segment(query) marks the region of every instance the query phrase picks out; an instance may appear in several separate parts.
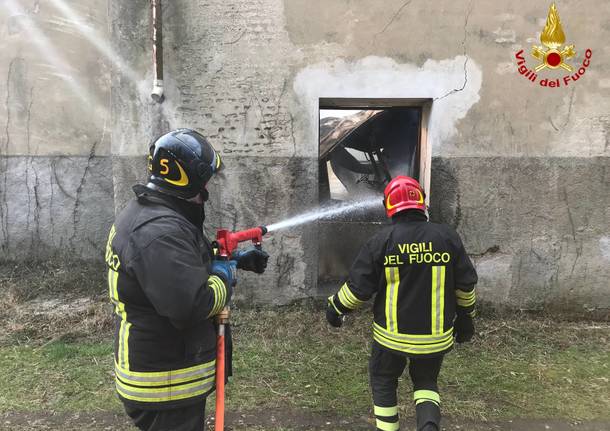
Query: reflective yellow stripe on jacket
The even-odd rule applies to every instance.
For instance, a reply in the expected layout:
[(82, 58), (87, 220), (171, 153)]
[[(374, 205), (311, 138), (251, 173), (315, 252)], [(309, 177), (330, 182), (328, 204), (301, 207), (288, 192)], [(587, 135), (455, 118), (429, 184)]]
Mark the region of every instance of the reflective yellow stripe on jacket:
[(349, 310), (353, 310), (357, 308), (363, 304), (362, 300), (358, 299), (350, 289), (347, 283), (344, 283), (337, 294), (337, 297), (342, 305)]
[(398, 267), (385, 267), (386, 287), (386, 302), (385, 306), (386, 326), (388, 331), (394, 333), (398, 332), (397, 304), (398, 300), (398, 293), (400, 282), (400, 275)]
[(188, 368), (167, 371), (153, 372), (136, 372), (128, 370), (115, 363), (116, 388), (118, 393), (124, 398), (131, 400), (143, 402), (163, 402), (180, 400), (195, 397), (207, 393), (214, 387), (215, 379), (215, 360)]
[(108, 273), (109, 296), (114, 306), (116, 314), (121, 318), (121, 322), (119, 330), (119, 335), (117, 359), (122, 367), (129, 370), (129, 344), (128, 342), (131, 325), (128, 321), (124, 303), (120, 301), (118, 293), (118, 282), (119, 272), (109, 268)]
[(469, 307), (474, 305), (476, 301), (476, 296), (475, 289), (469, 292), (458, 289), (454, 292), (456, 293), (457, 305), (463, 307)]
[(226, 303), (226, 296), (227, 294), (225, 285), (221, 278), (215, 275), (211, 275), (208, 280), (208, 287), (213, 290), (214, 296), (214, 304), (208, 316), (208, 318), (216, 315), (220, 313), (223, 309)]
[(424, 355), (441, 352), (450, 348), (453, 344), (453, 327), (441, 334), (407, 334), (394, 332), (390, 332), (375, 322), (373, 325), (373, 336), (376, 341), (383, 346), (393, 350), (411, 354), (420, 354)]
[(431, 326), (432, 334), (437, 335), (443, 333), (444, 324), (445, 278), (445, 266), (432, 266), (432, 282), (431, 299), (432, 303), (431, 312)]

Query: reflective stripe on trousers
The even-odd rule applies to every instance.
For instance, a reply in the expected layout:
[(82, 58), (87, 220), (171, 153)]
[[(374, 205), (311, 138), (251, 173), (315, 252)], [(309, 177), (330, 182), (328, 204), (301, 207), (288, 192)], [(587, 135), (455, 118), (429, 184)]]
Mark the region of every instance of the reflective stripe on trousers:
[(147, 402), (162, 402), (179, 400), (203, 395), (214, 387), (215, 379), (215, 360), (188, 368), (167, 371), (153, 372), (136, 372), (124, 369), (115, 363), (116, 383), (117, 392), (124, 398), (136, 401)]
[(399, 431), (399, 423), (398, 408), (397, 406), (387, 407), (381, 407), (374, 404), (374, 413), (376, 420), (376, 426), (377, 430), (388, 431)]

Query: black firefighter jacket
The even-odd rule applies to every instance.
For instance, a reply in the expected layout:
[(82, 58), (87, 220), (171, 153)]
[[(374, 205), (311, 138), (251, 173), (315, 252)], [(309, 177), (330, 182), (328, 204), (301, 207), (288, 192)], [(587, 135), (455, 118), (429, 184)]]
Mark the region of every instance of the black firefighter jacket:
[(216, 332), (212, 317), (223, 309), (227, 299), (227, 290), (221, 278), (210, 276), (212, 250), (202, 231), (203, 213), (202, 208), (149, 190), (142, 186), (135, 186), (136, 197), (118, 216), (110, 232), (106, 249), (109, 294), (116, 316), (114, 356), (117, 393), (123, 402), (136, 408), (157, 410), (195, 403), (209, 394), (215, 383)]
[(375, 295), (373, 333), (374, 340), (383, 348), (409, 356), (430, 357), (445, 353), (453, 346), (453, 328), (455, 313), (473, 314), (474, 310), (477, 275), (457, 233), (447, 225), (428, 222), (422, 211), (408, 211), (394, 217), (393, 224), (383, 229), (363, 246), (350, 270), (348, 279), (336, 294), (329, 298), (329, 302), (340, 314), (350, 312)]

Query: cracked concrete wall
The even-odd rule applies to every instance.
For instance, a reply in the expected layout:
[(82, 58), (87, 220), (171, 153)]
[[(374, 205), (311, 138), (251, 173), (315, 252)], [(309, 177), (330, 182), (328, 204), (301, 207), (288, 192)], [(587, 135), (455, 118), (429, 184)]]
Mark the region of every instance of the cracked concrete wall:
[[(317, 142), (297, 141), (300, 119), (295, 116), (292, 82), (293, 66), (285, 60), (292, 55), (291, 46), (284, 28), (283, 7), (281, 2), (258, 1), (225, 3), (221, 1), (204, 2), (175, 1), (164, 5), (164, 37), (166, 100), (162, 105), (153, 104), (148, 97), (142, 97), (138, 86), (114, 74), (112, 81), (112, 146), (116, 207), (120, 209), (131, 195), (130, 188), (134, 181), (142, 178), (145, 154), (149, 140), (156, 134), (177, 127), (195, 127), (205, 134), (222, 153), (227, 170), (224, 181), (217, 179), (210, 187), (211, 199), (206, 208), (207, 215), (206, 230), (212, 237), (216, 227), (242, 228), (271, 223), (315, 205), (317, 200)], [(239, 296), (250, 303), (282, 303), (314, 295), (317, 275), (317, 244), (307, 239), (316, 236), (313, 225), (269, 236), (265, 245), (272, 255), (269, 271), (262, 277), (241, 274)], [(150, 76), (149, 9), (147, 0), (137, 0), (127, 3), (116, 0), (110, 3), (113, 44), (122, 57), (128, 58), (139, 73)]]
[(475, 263), (480, 277), (479, 290), (481, 298), (493, 303), (528, 309), (538, 309), (543, 305), (552, 306), (556, 309), (589, 310), (608, 307), (609, 287), (606, 274), (609, 260), (603, 249), (608, 237), (610, 171), (606, 157), (581, 158), (539, 157), (471, 157), (449, 158), (438, 157), (433, 160), (431, 219), (448, 222), (459, 231)]
[[(555, 305), (577, 309), (610, 307), (610, 288), (603, 275), (609, 261), (610, 80), (608, 2), (588, 0), (558, 4), (568, 42), (576, 45), (575, 65), (581, 63), (586, 47), (593, 50), (593, 60), (584, 77), (567, 88), (540, 88), (518, 74), (514, 55), (520, 48), (528, 54), (543, 27), (549, 5), (521, 0), (505, 3), (470, 0), (387, 0), (372, 2), (301, 0), (177, 0), (163, 3), (166, 102), (155, 105), (148, 96), (152, 74), (148, 0), (109, 0), (107, 17), (104, 2), (80, 1), (80, 11), (101, 34), (108, 30), (113, 47), (140, 79), (133, 80), (117, 67), (110, 73), (108, 64), (53, 11), (49, 1), (28, 1), (22, 15), (0, 9), (3, 33), (0, 47), (10, 61), (4, 62), (6, 101), (0, 112), (7, 131), (2, 139), (1, 195), (3, 255), (48, 254), (57, 249), (75, 250), (78, 256), (95, 257), (113, 215), (131, 196), (132, 183), (143, 180), (147, 145), (156, 134), (178, 127), (197, 127), (224, 154), (227, 176), (211, 186), (207, 232), (219, 226), (238, 228), (271, 223), (317, 204), (317, 98), (322, 97), (433, 97), (429, 134), (433, 154), (431, 208), (433, 218), (457, 226), (481, 273), (481, 297), (493, 303), (525, 308)], [(327, 293), (317, 285), (317, 226), (311, 225), (270, 235), (266, 243), (272, 257), (269, 271), (262, 277), (243, 276), (238, 295), (251, 303), (285, 303), (294, 299)], [(61, 79), (61, 62), (44, 59), (25, 35), (31, 20), (38, 24), (60, 49), (65, 61), (78, 69), (79, 87)], [(94, 95), (90, 109), (83, 109), (83, 98)], [(62, 109), (47, 109), (52, 101)], [(110, 119), (103, 108), (111, 106)], [(26, 173), (20, 181), (15, 172)]]
[[(610, 4), (597, 0), (561, 3), (559, 8), (568, 42), (576, 44), (578, 65), (587, 47), (593, 49), (593, 62), (582, 79), (564, 90), (534, 86), (517, 73), (514, 55), (520, 48), (528, 52), (544, 25), (548, 6), (522, 0), (512, 2), (387, 0), (375, 2), (288, 0), (209, 0), (197, 2), (179, 0), (165, 6), (164, 17), (167, 103), (158, 107), (139, 97), (137, 87), (113, 77), (113, 147), (117, 206), (122, 205), (134, 178), (132, 169), (153, 133), (182, 125), (198, 128), (223, 152), (229, 170), (227, 179), (213, 186), (208, 213), (209, 228), (224, 226), (240, 228), (278, 220), (312, 206), (317, 202), (317, 105), (319, 97), (434, 97), (429, 133), (432, 149), (432, 218), (451, 223), (461, 232), (481, 274), (481, 297), (493, 303), (528, 308), (554, 304), (575, 309), (610, 307), (610, 288), (602, 273), (608, 265), (608, 205), (610, 121), (609, 47), (603, 41), (610, 37), (610, 30), (604, 18), (610, 11)], [(317, 282), (317, 227), (313, 226), (272, 234), (266, 243), (273, 256), (269, 272), (262, 278), (246, 277), (240, 295), (251, 302), (283, 303), (292, 299), (327, 293)], [(114, 42), (124, 57), (132, 59), (142, 74), (148, 74), (147, 1), (139, 0), (126, 4), (116, 0), (110, 2)]]
[[(110, 161), (109, 98), (110, 66), (83, 36), (74, 22), (68, 19), (48, 0), (5, 0), (0, 5), (0, 51), (4, 60), (0, 63), (0, 75), (4, 77), (0, 82), (0, 123), (3, 127), (0, 139), (0, 259), (41, 259), (58, 256), (70, 259), (102, 259), (102, 248), (113, 214), (112, 166)], [(108, 39), (107, 6), (105, 2), (86, 0), (72, 6), (84, 24)]]
[[(602, 274), (608, 263), (608, 165), (610, 134), (609, 48), (603, 42), (610, 34), (603, 17), (610, 11), (610, 5), (594, 0), (559, 5), (568, 42), (576, 44), (578, 54), (573, 63), (581, 62), (585, 47), (594, 50), (594, 60), (583, 78), (565, 90), (535, 87), (518, 74), (513, 55), (520, 49), (530, 50), (544, 24), (548, 6), (520, 0), (509, 4), (475, 1), (385, 1), (373, 2), (290, 0), (209, 0), (198, 2), (179, 0), (165, 6), (164, 17), (167, 102), (157, 107), (139, 95), (137, 87), (113, 75), (113, 147), (117, 208), (128, 198), (136, 164), (141, 170), (147, 142), (155, 133), (179, 126), (197, 127), (223, 152), (228, 168), (227, 178), (211, 187), (212, 200), (208, 206), (208, 230), (218, 226), (241, 228), (275, 221), (315, 205), (317, 198), (317, 97), (434, 97), (430, 130), (432, 157), (432, 218), (451, 223), (461, 232), (481, 274), (481, 297), (493, 303), (528, 308), (555, 304), (576, 309), (610, 307), (609, 285)], [(268, 274), (261, 278), (246, 276), (239, 295), (251, 302), (283, 303), (292, 299), (327, 293), (317, 285), (317, 227), (313, 225), (271, 235), (266, 244), (273, 256)], [(146, 0), (125, 3), (113, 0), (110, 7), (115, 47), (145, 75), (149, 73), (148, 13)]]

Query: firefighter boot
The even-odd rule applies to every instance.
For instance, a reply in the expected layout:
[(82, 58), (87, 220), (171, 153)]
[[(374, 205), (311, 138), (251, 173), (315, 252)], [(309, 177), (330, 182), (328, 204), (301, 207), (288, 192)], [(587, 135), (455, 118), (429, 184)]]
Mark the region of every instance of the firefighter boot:
[(417, 431), (440, 431), (440, 397), (437, 391), (423, 389), (425, 390), (414, 390), (414, 399), (416, 406)]
[(427, 402), (422, 402), (416, 405), (417, 431), (440, 431), (440, 418), (441, 418), (439, 406), (435, 402), (425, 401)]

